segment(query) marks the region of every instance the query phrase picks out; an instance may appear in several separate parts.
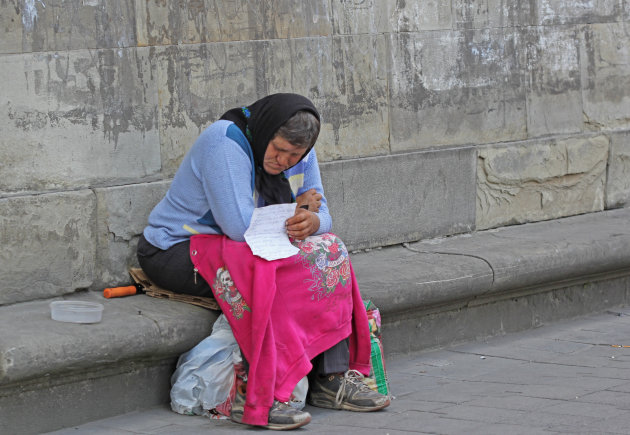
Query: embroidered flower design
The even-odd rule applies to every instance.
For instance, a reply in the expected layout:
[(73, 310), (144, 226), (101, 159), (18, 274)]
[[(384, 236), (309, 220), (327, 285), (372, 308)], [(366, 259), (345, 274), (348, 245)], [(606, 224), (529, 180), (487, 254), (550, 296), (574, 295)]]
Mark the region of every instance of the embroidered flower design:
[(226, 302), (230, 307), (232, 315), (237, 319), (241, 319), (245, 311), (251, 312), (250, 308), (244, 300), (235, 285), (228, 270), (221, 266), (217, 271), (213, 285), (216, 296)]
[(331, 269), (326, 278), (326, 286), (329, 288), (334, 288), (338, 284), (340, 276), (339, 271), (335, 269)]
[(323, 270), (326, 266), (326, 256), (322, 254), (321, 254), (316, 258), (315, 262), (316, 266), (319, 270)]
[(324, 297), (328, 297), (333, 294), (338, 284), (345, 286), (350, 279), (350, 267), (347, 250), (341, 239), (329, 232), (319, 236), (311, 236), (304, 240), (300, 241), (293, 240), (293, 244), (301, 250), (296, 257), (306, 267), (310, 270), (312, 278), (309, 290), (313, 292), (312, 300), (320, 300)]
[(340, 269), (341, 279), (345, 280), (344, 281), (350, 278), (350, 266), (348, 262), (344, 262), (341, 266)]
[[(244, 116), (248, 119), (251, 117), (251, 113), (248, 107), (244, 106), (240, 108)], [(250, 143), (253, 142), (253, 137), (249, 128), (249, 125), (245, 125), (245, 132), (246, 136), (250, 142)]]
[(308, 254), (312, 253), (314, 249), (313, 245), (310, 243), (305, 241), (301, 244), (300, 249), (303, 251)]

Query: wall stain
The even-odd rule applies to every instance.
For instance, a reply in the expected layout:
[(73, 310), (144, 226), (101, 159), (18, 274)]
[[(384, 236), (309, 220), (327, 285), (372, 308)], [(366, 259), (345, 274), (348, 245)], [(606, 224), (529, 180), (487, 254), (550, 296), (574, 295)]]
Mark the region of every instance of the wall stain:
[[(9, 117), (18, 128), (32, 130), (61, 127), (67, 122), (73, 125), (83, 125), (91, 127), (92, 131), (102, 131), (104, 138), (113, 143), (116, 150), (121, 134), (136, 131), (144, 133), (157, 127), (157, 106), (154, 102), (153, 74), (151, 57), (139, 56), (135, 50), (119, 49), (108, 49), (84, 54), (58, 53), (33, 56), (34, 68), (25, 72), (27, 92), (38, 98), (52, 99), (55, 103), (50, 110), (33, 109), (29, 110), (19, 110), (8, 103)], [(145, 77), (145, 70), (152, 72)]]

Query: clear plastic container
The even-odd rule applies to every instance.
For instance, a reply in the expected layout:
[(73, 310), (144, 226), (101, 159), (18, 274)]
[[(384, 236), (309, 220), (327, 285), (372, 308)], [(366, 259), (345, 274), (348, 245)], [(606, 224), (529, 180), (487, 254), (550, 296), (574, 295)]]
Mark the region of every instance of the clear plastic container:
[(50, 303), (51, 315), (52, 319), (58, 321), (76, 323), (97, 323), (101, 321), (102, 317), (102, 313), (104, 308), (102, 304), (98, 303), (79, 301), (55, 301)]

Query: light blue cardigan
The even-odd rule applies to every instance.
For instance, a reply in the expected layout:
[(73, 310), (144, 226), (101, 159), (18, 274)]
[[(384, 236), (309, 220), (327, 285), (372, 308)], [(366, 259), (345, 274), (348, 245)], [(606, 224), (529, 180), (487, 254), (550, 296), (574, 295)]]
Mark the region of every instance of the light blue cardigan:
[[(244, 241), (244, 233), (249, 225), (254, 208), (265, 205), (255, 190), (253, 154), (245, 136), (231, 121), (221, 120), (212, 124), (203, 131), (183, 160), (165, 197), (158, 203), (149, 216), (148, 225), (144, 230), (144, 237), (153, 245), (164, 250), (197, 234), (224, 234), (235, 241)], [(306, 157), (296, 165), (284, 172), (296, 197), (312, 187), (323, 196), (319, 213), (320, 226), (316, 234), (331, 231), (332, 222), (323, 191), (316, 153), (313, 148)]]

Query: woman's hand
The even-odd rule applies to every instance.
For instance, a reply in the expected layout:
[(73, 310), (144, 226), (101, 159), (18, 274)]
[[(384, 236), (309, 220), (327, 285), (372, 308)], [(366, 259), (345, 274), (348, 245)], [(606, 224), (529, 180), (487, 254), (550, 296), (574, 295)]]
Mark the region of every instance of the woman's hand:
[(297, 240), (302, 240), (316, 232), (319, 228), (320, 222), (317, 214), (298, 207), (296, 207), (295, 215), (286, 220), (286, 229), (289, 236)]
[(304, 205), (308, 205), (308, 210), (315, 213), (319, 212), (321, 204), (322, 195), (314, 189), (310, 189), (303, 193), (296, 198), (298, 209)]

